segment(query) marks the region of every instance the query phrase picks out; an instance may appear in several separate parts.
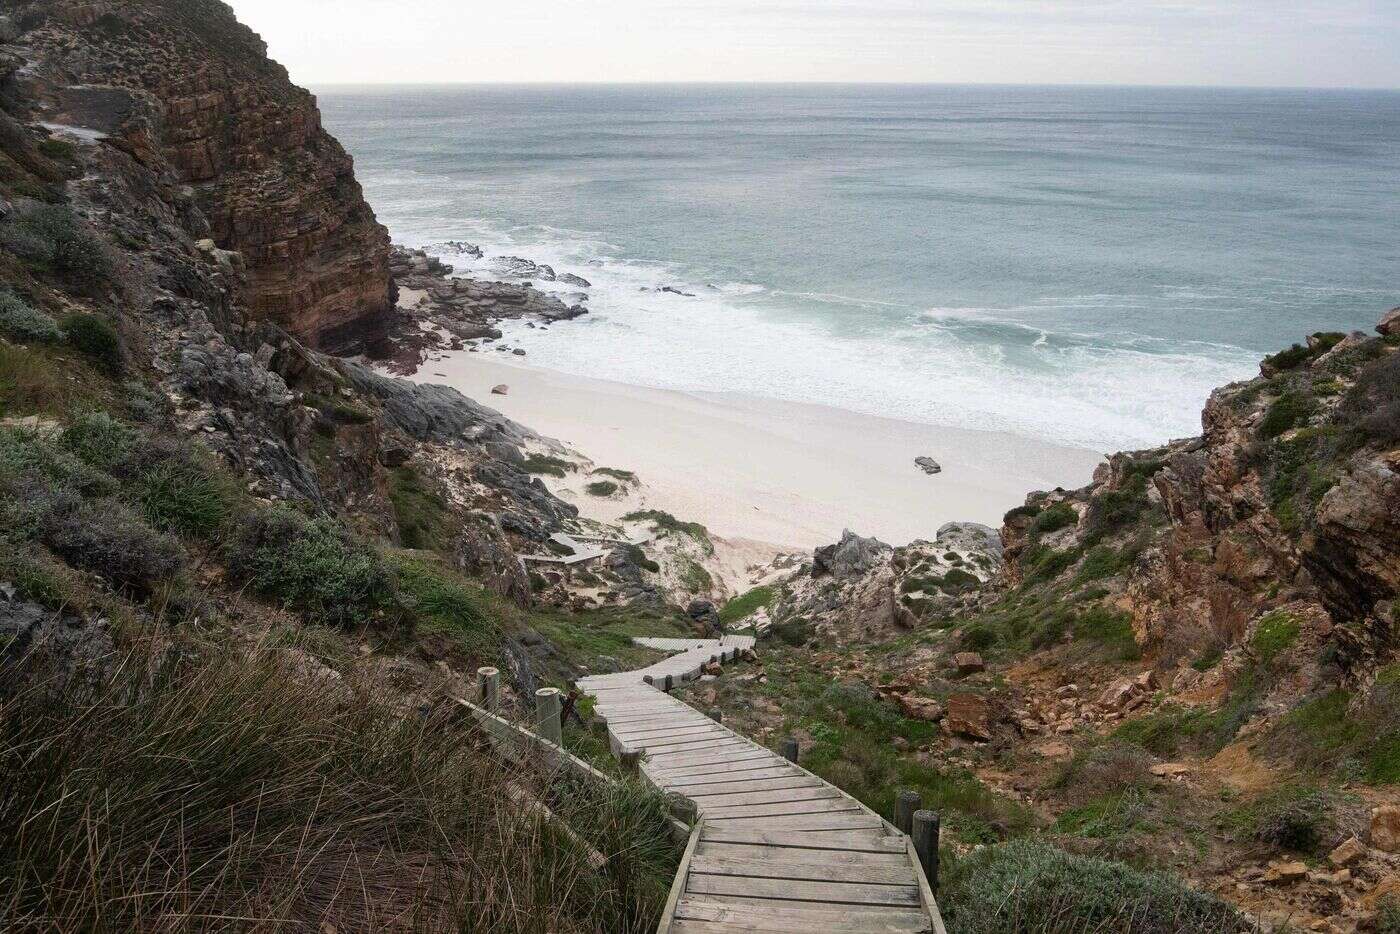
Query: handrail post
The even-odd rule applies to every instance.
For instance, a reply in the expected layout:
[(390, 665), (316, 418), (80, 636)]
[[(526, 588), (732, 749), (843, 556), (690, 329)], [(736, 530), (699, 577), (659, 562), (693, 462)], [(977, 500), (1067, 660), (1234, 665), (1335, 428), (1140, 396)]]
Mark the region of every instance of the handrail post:
[(563, 748), (561, 717), (561, 704), (560, 693), (557, 688), (548, 687), (536, 690), (536, 712), (538, 724), (537, 729), (538, 734), (558, 746)]
[(624, 775), (636, 777), (639, 773), (641, 754), (641, 750), (628, 746), (622, 746), (618, 753), (619, 764)]
[(911, 790), (901, 790), (898, 795), (895, 803), (894, 824), (905, 835), (911, 835), (913, 814), (921, 808), (921, 797), (919, 793)]
[(499, 669), (492, 667), (482, 667), (478, 669), (481, 705), (489, 712), (494, 714), (499, 712)]
[(783, 758), (795, 764), (798, 762), (799, 754), (799, 744), (797, 739), (793, 737), (787, 737), (782, 741), (781, 748), (781, 754)]
[(708, 716), (717, 723), (723, 723), (723, 713), (721, 709), (717, 708), (714, 708), (708, 711)]
[(939, 860), (940, 819), (937, 812), (929, 810), (916, 810), (912, 816), (912, 839), (915, 850), (918, 855), (931, 889), (936, 892), (938, 887)]

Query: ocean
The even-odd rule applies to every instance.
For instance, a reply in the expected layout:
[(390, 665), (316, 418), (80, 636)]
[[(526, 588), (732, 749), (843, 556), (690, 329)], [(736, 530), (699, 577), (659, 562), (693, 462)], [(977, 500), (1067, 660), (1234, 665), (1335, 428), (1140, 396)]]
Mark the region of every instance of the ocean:
[[(588, 295), (589, 316), (543, 330), (507, 322), (505, 337), (539, 367), (651, 387), (744, 393), (940, 425), (997, 430), (1104, 451), (1142, 447), (1198, 432), (1200, 409), (1211, 388), (1256, 374), (1258, 358), (1319, 330), (1367, 329), (1400, 298), (1400, 93), (1347, 91), (872, 85), (495, 86), (317, 88), (326, 125), (350, 150), (370, 202), (397, 241), (441, 253), (465, 273), (511, 280), (511, 255), (586, 278), (589, 288), (535, 281), (538, 287)], [(449, 254), (449, 240), (482, 246), (483, 260)]]

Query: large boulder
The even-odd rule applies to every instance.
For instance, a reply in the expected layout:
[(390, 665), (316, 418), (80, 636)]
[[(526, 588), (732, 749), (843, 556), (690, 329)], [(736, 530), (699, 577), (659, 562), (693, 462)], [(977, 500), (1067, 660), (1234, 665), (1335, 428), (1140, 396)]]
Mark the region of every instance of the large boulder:
[(990, 703), (980, 695), (969, 693), (956, 693), (949, 696), (943, 722), (946, 730), (951, 734), (979, 741), (985, 742), (992, 740), (992, 712)]
[(865, 538), (845, 530), (839, 543), (816, 548), (813, 556), (812, 577), (828, 575), (838, 578), (851, 578), (865, 574), (884, 561), (894, 551), (890, 546), (874, 538)]
[(1376, 326), (1376, 330), (1381, 334), (1387, 336), (1396, 334), (1400, 334), (1400, 306), (1391, 309), (1384, 314)]

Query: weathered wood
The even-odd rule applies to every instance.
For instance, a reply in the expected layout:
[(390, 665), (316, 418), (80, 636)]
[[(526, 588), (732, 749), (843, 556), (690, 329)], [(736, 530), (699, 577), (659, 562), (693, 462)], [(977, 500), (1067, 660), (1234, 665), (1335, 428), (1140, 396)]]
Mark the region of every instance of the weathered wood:
[(482, 707), (493, 714), (499, 712), (499, 670), (493, 667), (482, 667), (478, 669), (480, 698)]
[(867, 885), (855, 883), (815, 882), (785, 879), (745, 878), (698, 874), (692, 871), (685, 887), (688, 894), (724, 895), (821, 903), (831, 905), (884, 905), (896, 907), (917, 907), (919, 903), (917, 888), (912, 882), (907, 885)]
[(537, 731), (542, 737), (562, 747), (561, 701), (559, 688), (546, 687), (535, 691)]
[(778, 859), (730, 858), (697, 855), (690, 866), (694, 873), (757, 878), (914, 886), (916, 882), (915, 874), (907, 863), (876, 865), (842, 863), (831, 860), (809, 861)]
[(920, 863), (933, 891), (936, 892), (938, 887), (939, 865), (940, 818), (936, 812), (929, 810), (919, 810), (914, 813), (913, 817), (911, 838)]
[(845, 797), (837, 788), (823, 784), (811, 786), (700, 794), (698, 789), (687, 789), (686, 793), (704, 808), (767, 804), (810, 800), (830, 799), (839, 800)]
[(815, 800), (802, 800), (740, 805), (703, 804), (704, 811), (716, 820), (727, 818), (748, 817), (776, 817), (801, 814), (829, 814), (846, 812), (863, 813), (859, 804), (845, 795)]
[(757, 826), (785, 830), (822, 830), (879, 829), (883, 826), (877, 818), (872, 818), (859, 810), (829, 814), (810, 814), (746, 817), (712, 817), (709, 822), (716, 828), (728, 828), (734, 826)]
[(796, 738), (788, 737), (783, 740), (781, 747), (781, 756), (794, 764), (798, 762), (799, 754), (799, 744)]
[[(749, 860), (774, 862), (782, 864), (802, 863), (823, 866), (865, 866), (881, 868), (900, 867), (913, 873), (908, 855), (902, 847), (895, 851), (869, 852), (856, 850), (826, 849), (811, 847), (782, 847), (757, 844), (730, 843), (705, 838), (697, 849), (696, 854), (720, 860)], [(818, 837), (822, 835), (803, 835)]]
[(701, 819), (695, 823), (690, 835), (658, 926), (656, 934), (672, 934), (677, 905), (684, 894), (689, 874), (689, 867), (703, 830), (704, 821)]
[[(812, 907), (792, 905), (760, 905), (726, 902), (714, 897), (681, 897), (676, 906), (677, 921), (698, 922), (687, 931), (726, 931), (776, 931), (791, 930), (808, 931), (814, 934), (917, 934), (928, 930), (928, 920), (913, 911), (896, 909)], [(728, 930), (714, 925), (729, 925)], [(679, 929), (673, 929), (671, 934), (679, 934)]]
[(901, 833), (908, 835), (911, 831), (913, 813), (921, 808), (921, 795), (917, 792), (910, 790), (899, 791), (895, 804), (895, 816), (894, 823)]
[(641, 750), (629, 747), (622, 747), (617, 756), (622, 772), (626, 775), (634, 776), (638, 774), (642, 754)]
[(730, 843), (799, 849), (820, 849), (846, 852), (903, 853), (906, 847), (902, 838), (860, 831), (830, 834), (817, 834), (768, 829), (751, 825), (747, 827), (718, 827), (708, 821), (704, 842)]

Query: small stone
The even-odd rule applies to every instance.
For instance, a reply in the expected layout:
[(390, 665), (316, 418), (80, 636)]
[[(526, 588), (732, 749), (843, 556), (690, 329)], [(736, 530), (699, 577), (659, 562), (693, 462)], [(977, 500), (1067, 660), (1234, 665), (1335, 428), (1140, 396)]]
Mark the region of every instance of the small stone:
[(504, 384), (499, 384), (492, 387), (491, 393), (497, 395), (507, 395), (509, 390), (508, 385)]
[(1291, 883), (1306, 879), (1308, 875), (1308, 867), (1304, 863), (1297, 861), (1281, 861), (1270, 864), (1263, 876), (1261, 881), (1270, 882)]
[(1367, 848), (1357, 837), (1351, 836), (1331, 851), (1329, 855), (1329, 861), (1336, 867), (1346, 867), (1352, 865), (1366, 855)]
[(523, 349), (517, 348), (512, 351), (512, 355), (521, 356), (525, 356), (527, 352)]
[(944, 714), (943, 706), (933, 699), (907, 694), (896, 695), (896, 700), (906, 716), (910, 718), (933, 722), (941, 718)]
[(1043, 758), (1056, 759), (1069, 758), (1072, 754), (1072, 749), (1068, 744), (1058, 741), (1046, 741), (1032, 747), (1032, 751)]
[(1190, 773), (1190, 767), (1182, 763), (1161, 763), (1151, 766), (1150, 771), (1154, 776), (1168, 778), (1176, 778)]
[(914, 458), (914, 463), (925, 473), (929, 475), (939, 474), (942, 470), (941, 465), (931, 457), (923, 456)]

